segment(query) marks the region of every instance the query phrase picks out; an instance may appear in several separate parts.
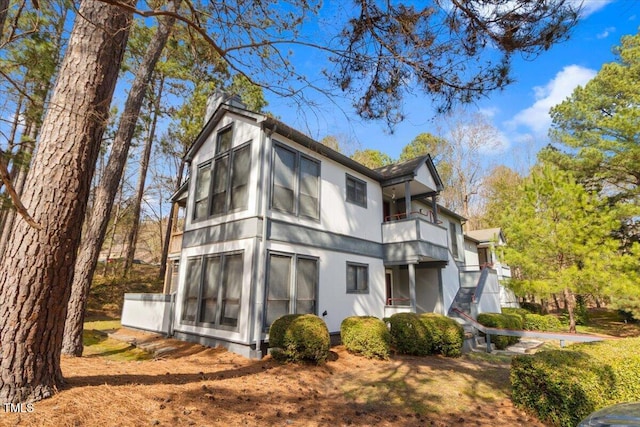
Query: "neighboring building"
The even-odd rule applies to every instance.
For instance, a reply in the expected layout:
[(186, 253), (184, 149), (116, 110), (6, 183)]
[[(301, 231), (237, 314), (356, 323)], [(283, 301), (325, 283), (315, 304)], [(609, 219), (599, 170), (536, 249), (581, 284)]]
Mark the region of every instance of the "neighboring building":
[[(370, 315), (382, 318), (401, 311), (449, 313), (459, 291), (465, 263), (465, 248), (462, 226), (464, 218), (437, 205), (436, 197), (444, 187), (429, 155), (373, 171), (271, 117), (247, 110), (234, 99), (223, 104), (219, 98), (209, 109), (209, 120), (187, 154), (191, 178), (172, 199), (186, 208), (183, 233), (174, 235), (164, 295), (126, 294), (122, 318), (123, 326), (166, 332), (185, 340), (224, 346), (245, 356), (259, 358), (272, 320), (289, 313), (314, 313), (323, 318), (332, 333), (338, 333), (343, 319), (353, 315)], [(499, 311), (497, 300), (485, 306)]]
[(511, 271), (509, 266), (500, 261), (499, 252), (507, 243), (501, 228), (491, 228), (469, 231), (465, 236), (465, 255), (467, 271), (478, 270), (485, 268), (489, 268), (493, 276), (494, 274), (499, 285), (500, 299), (500, 303), (502, 307), (519, 307), (518, 301), (515, 295), (506, 285), (511, 276)]

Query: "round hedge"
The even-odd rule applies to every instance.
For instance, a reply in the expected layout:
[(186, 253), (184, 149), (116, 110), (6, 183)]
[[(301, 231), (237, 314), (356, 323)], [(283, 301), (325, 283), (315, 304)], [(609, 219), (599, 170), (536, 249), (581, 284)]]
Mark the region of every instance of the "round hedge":
[(340, 331), (342, 343), (349, 352), (360, 354), (368, 358), (388, 359), (390, 353), (391, 335), (386, 325), (382, 320), (372, 316), (353, 316), (344, 319), (341, 325)]
[(326, 361), (330, 352), (330, 336), (325, 322), (317, 316), (310, 314), (303, 315), (285, 315), (275, 320), (270, 327), (269, 336), (269, 347), (272, 348), (271, 354), (276, 360), (297, 362), (298, 361), (309, 361), (320, 364)]
[(387, 319), (390, 326), (390, 331), (393, 345), (396, 351), (403, 354), (422, 356), (430, 354), (433, 347), (433, 339), (429, 330), (425, 327), (424, 323), (420, 320), (420, 316), (414, 313), (396, 313)]
[(596, 343), (571, 345), (570, 350), (556, 350), (539, 352), (533, 355), (513, 357), (510, 376), (512, 388), (512, 400), (518, 406), (535, 412), (540, 420), (551, 425), (564, 427), (575, 426), (591, 412), (613, 404), (638, 400), (640, 393), (640, 338), (628, 338)]
[(430, 332), (433, 341), (432, 352), (441, 354), (448, 357), (457, 357), (461, 356), (464, 339), (464, 331), (461, 325), (453, 319), (443, 315), (435, 313), (425, 313), (420, 315), (420, 320)]

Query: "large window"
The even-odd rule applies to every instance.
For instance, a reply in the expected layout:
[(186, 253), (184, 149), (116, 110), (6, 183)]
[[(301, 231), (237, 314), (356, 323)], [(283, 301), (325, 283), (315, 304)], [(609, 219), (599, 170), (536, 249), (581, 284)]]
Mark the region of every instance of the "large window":
[(271, 204), (272, 209), (283, 211), (296, 215), (315, 219), (319, 219), (320, 163), (297, 152), (279, 145), (274, 146)]
[(356, 178), (346, 173), (346, 200), (350, 202), (366, 208), (367, 204), (367, 189), (366, 182), (362, 180)]
[(316, 305), (318, 277), (318, 259), (290, 254), (270, 253), (269, 257), (265, 320), (265, 327), (269, 326), (276, 319), (287, 314), (315, 314), (317, 310)]
[(189, 258), (187, 262), (187, 281), (185, 285), (185, 298), (183, 302), (182, 320), (186, 322), (236, 328), (239, 320), (243, 269), (243, 253), (225, 253), (201, 257)]
[(246, 209), (248, 205), (248, 187), (251, 163), (250, 141), (235, 148), (231, 149), (232, 127), (228, 127), (219, 132), (216, 145), (216, 155), (214, 159), (199, 166), (196, 179), (196, 192), (194, 210), (194, 219), (200, 219)]
[(368, 264), (363, 264), (353, 263), (347, 262), (347, 293), (369, 293), (368, 270)]
[(194, 220), (205, 218), (207, 215), (211, 176), (211, 163), (210, 161), (198, 166), (196, 178), (195, 200), (194, 205), (194, 212), (193, 216)]

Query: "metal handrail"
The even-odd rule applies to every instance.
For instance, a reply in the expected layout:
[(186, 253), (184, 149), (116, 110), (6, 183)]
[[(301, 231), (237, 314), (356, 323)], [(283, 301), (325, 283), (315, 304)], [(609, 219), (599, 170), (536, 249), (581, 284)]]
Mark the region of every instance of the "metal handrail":
[(561, 347), (565, 347), (565, 341), (582, 342), (592, 342), (603, 341), (604, 338), (591, 335), (570, 333), (554, 332), (546, 332), (523, 330), (516, 330), (488, 327), (481, 324), (467, 314), (456, 308), (451, 309), (473, 326), (473, 327), (486, 335), (487, 351), (489, 354), (491, 351), (491, 341), (490, 336), (494, 335), (524, 337), (559, 340)]

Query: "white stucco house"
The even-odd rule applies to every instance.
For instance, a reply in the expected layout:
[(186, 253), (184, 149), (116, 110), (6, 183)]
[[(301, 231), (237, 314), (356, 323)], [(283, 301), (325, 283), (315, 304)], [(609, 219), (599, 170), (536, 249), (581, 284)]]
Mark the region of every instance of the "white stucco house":
[(323, 318), (331, 333), (338, 333), (343, 319), (353, 315), (371, 315), (381, 318), (403, 311), (450, 314), (455, 300), (472, 294), (476, 311), (500, 311), (499, 299), (487, 289), (485, 298), (477, 288), (477, 272), (465, 267), (465, 239), (461, 228), (464, 218), (437, 205), (437, 194), (444, 188), (430, 155), (372, 170), (323, 145), (274, 118), (245, 109), (236, 99), (212, 98), (207, 123), (187, 154), (191, 177), (173, 199), (185, 207), (184, 230), (174, 236), (164, 294), (126, 294), (122, 317), (123, 326), (167, 333), (181, 339), (222, 346), (248, 357), (261, 358), (271, 322), (287, 313), (313, 313)]

